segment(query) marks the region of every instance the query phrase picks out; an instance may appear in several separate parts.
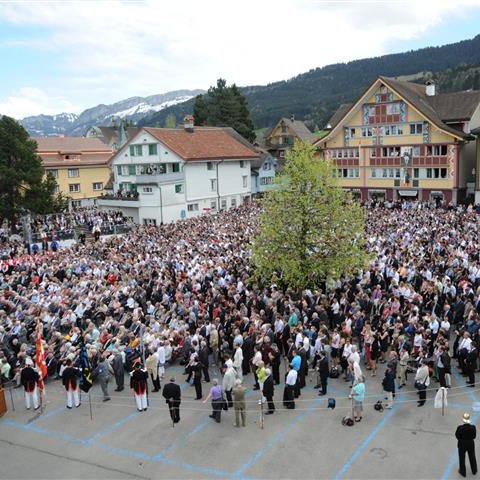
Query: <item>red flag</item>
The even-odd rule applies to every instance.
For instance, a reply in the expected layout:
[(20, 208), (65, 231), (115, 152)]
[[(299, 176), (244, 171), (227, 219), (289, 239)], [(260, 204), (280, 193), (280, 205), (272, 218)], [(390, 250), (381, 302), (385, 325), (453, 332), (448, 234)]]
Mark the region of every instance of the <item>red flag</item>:
[(44, 389), (44, 379), (47, 375), (47, 369), (44, 351), (43, 347), (41, 334), (40, 323), (37, 328), (36, 348), (35, 359), (35, 363), (37, 368), (40, 372), (39, 388), (42, 392)]

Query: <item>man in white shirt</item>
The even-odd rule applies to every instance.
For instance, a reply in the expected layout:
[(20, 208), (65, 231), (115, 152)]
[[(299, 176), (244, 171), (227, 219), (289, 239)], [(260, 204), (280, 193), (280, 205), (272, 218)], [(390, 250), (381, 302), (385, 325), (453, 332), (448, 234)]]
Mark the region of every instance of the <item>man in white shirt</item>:
[(288, 409), (294, 409), (295, 405), (294, 396), (295, 386), (297, 382), (298, 372), (293, 368), (289, 365), (287, 365), (287, 374), (284, 392), (283, 398), (283, 402), (284, 406)]
[(233, 361), (233, 366), (236, 372), (236, 375), (238, 379), (242, 380), (243, 378), (242, 369), (243, 357), (243, 353), (241, 347), (238, 343), (235, 343), (235, 351)]

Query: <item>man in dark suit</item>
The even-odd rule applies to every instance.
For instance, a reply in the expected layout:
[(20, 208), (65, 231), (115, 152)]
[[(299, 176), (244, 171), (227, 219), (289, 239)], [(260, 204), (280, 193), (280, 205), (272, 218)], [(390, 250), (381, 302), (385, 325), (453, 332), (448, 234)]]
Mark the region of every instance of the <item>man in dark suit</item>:
[(458, 426), (455, 435), (458, 441), (457, 445), (459, 457), (459, 473), (464, 477), (466, 476), (465, 455), (467, 452), (473, 476), (477, 473), (477, 466), (475, 454), (475, 446), (474, 441), (476, 437), (476, 427), (470, 423), (470, 416), (467, 412), (463, 416), (463, 425)]
[(181, 395), (181, 391), (180, 386), (175, 383), (175, 377), (170, 378), (170, 382), (165, 385), (163, 390), (162, 395), (165, 399), (169, 407), (170, 415), (174, 424), (180, 422), (180, 411)]
[(266, 369), (267, 378), (265, 380), (263, 387), (263, 392), (262, 390), (263, 395), (266, 399), (268, 404), (268, 410), (265, 414), (274, 414), (275, 406), (273, 402), (274, 388), (274, 384), (273, 377), (272, 373), (270, 369)]
[(471, 346), (472, 347), (465, 360), (465, 370), (468, 376), (467, 386), (474, 387), (475, 385), (475, 372), (477, 368), (477, 363), (478, 351), (476, 347), (476, 343), (472, 341)]
[(318, 387), (321, 387), (319, 394), (321, 397), (327, 393), (327, 386), (329, 371), (329, 365), (328, 360), (324, 351), (319, 351), (319, 361), (318, 368), (320, 383), (319, 381)]

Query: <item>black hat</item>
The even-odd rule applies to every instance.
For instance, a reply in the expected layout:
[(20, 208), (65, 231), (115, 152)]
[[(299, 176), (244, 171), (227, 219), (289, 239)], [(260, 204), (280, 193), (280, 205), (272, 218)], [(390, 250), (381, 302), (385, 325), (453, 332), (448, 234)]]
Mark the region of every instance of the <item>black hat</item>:
[(331, 408), (332, 410), (335, 409), (336, 404), (336, 400), (333, 398), (328, 398), (328, 404), (327, 408)]

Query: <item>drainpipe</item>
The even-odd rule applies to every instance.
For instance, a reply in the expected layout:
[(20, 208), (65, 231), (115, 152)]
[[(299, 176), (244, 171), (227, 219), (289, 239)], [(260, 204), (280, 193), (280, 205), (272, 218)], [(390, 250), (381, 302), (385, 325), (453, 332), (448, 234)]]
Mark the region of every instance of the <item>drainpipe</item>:
[(220, 202), (220, 198), (219, 179), (219, 165), (224, 162), (224, 160), (220, 160), (222, 161), (216, 162), (216, 172), (217, 190), (217, 212), (220, 212), (220, 207), (221, 209)]
[(159, 189), (160, 203), (161, 223), (162, 225), (163, 223), (163, 208), (162, 193), (162, 189), (161, 185), (158, 185)]

